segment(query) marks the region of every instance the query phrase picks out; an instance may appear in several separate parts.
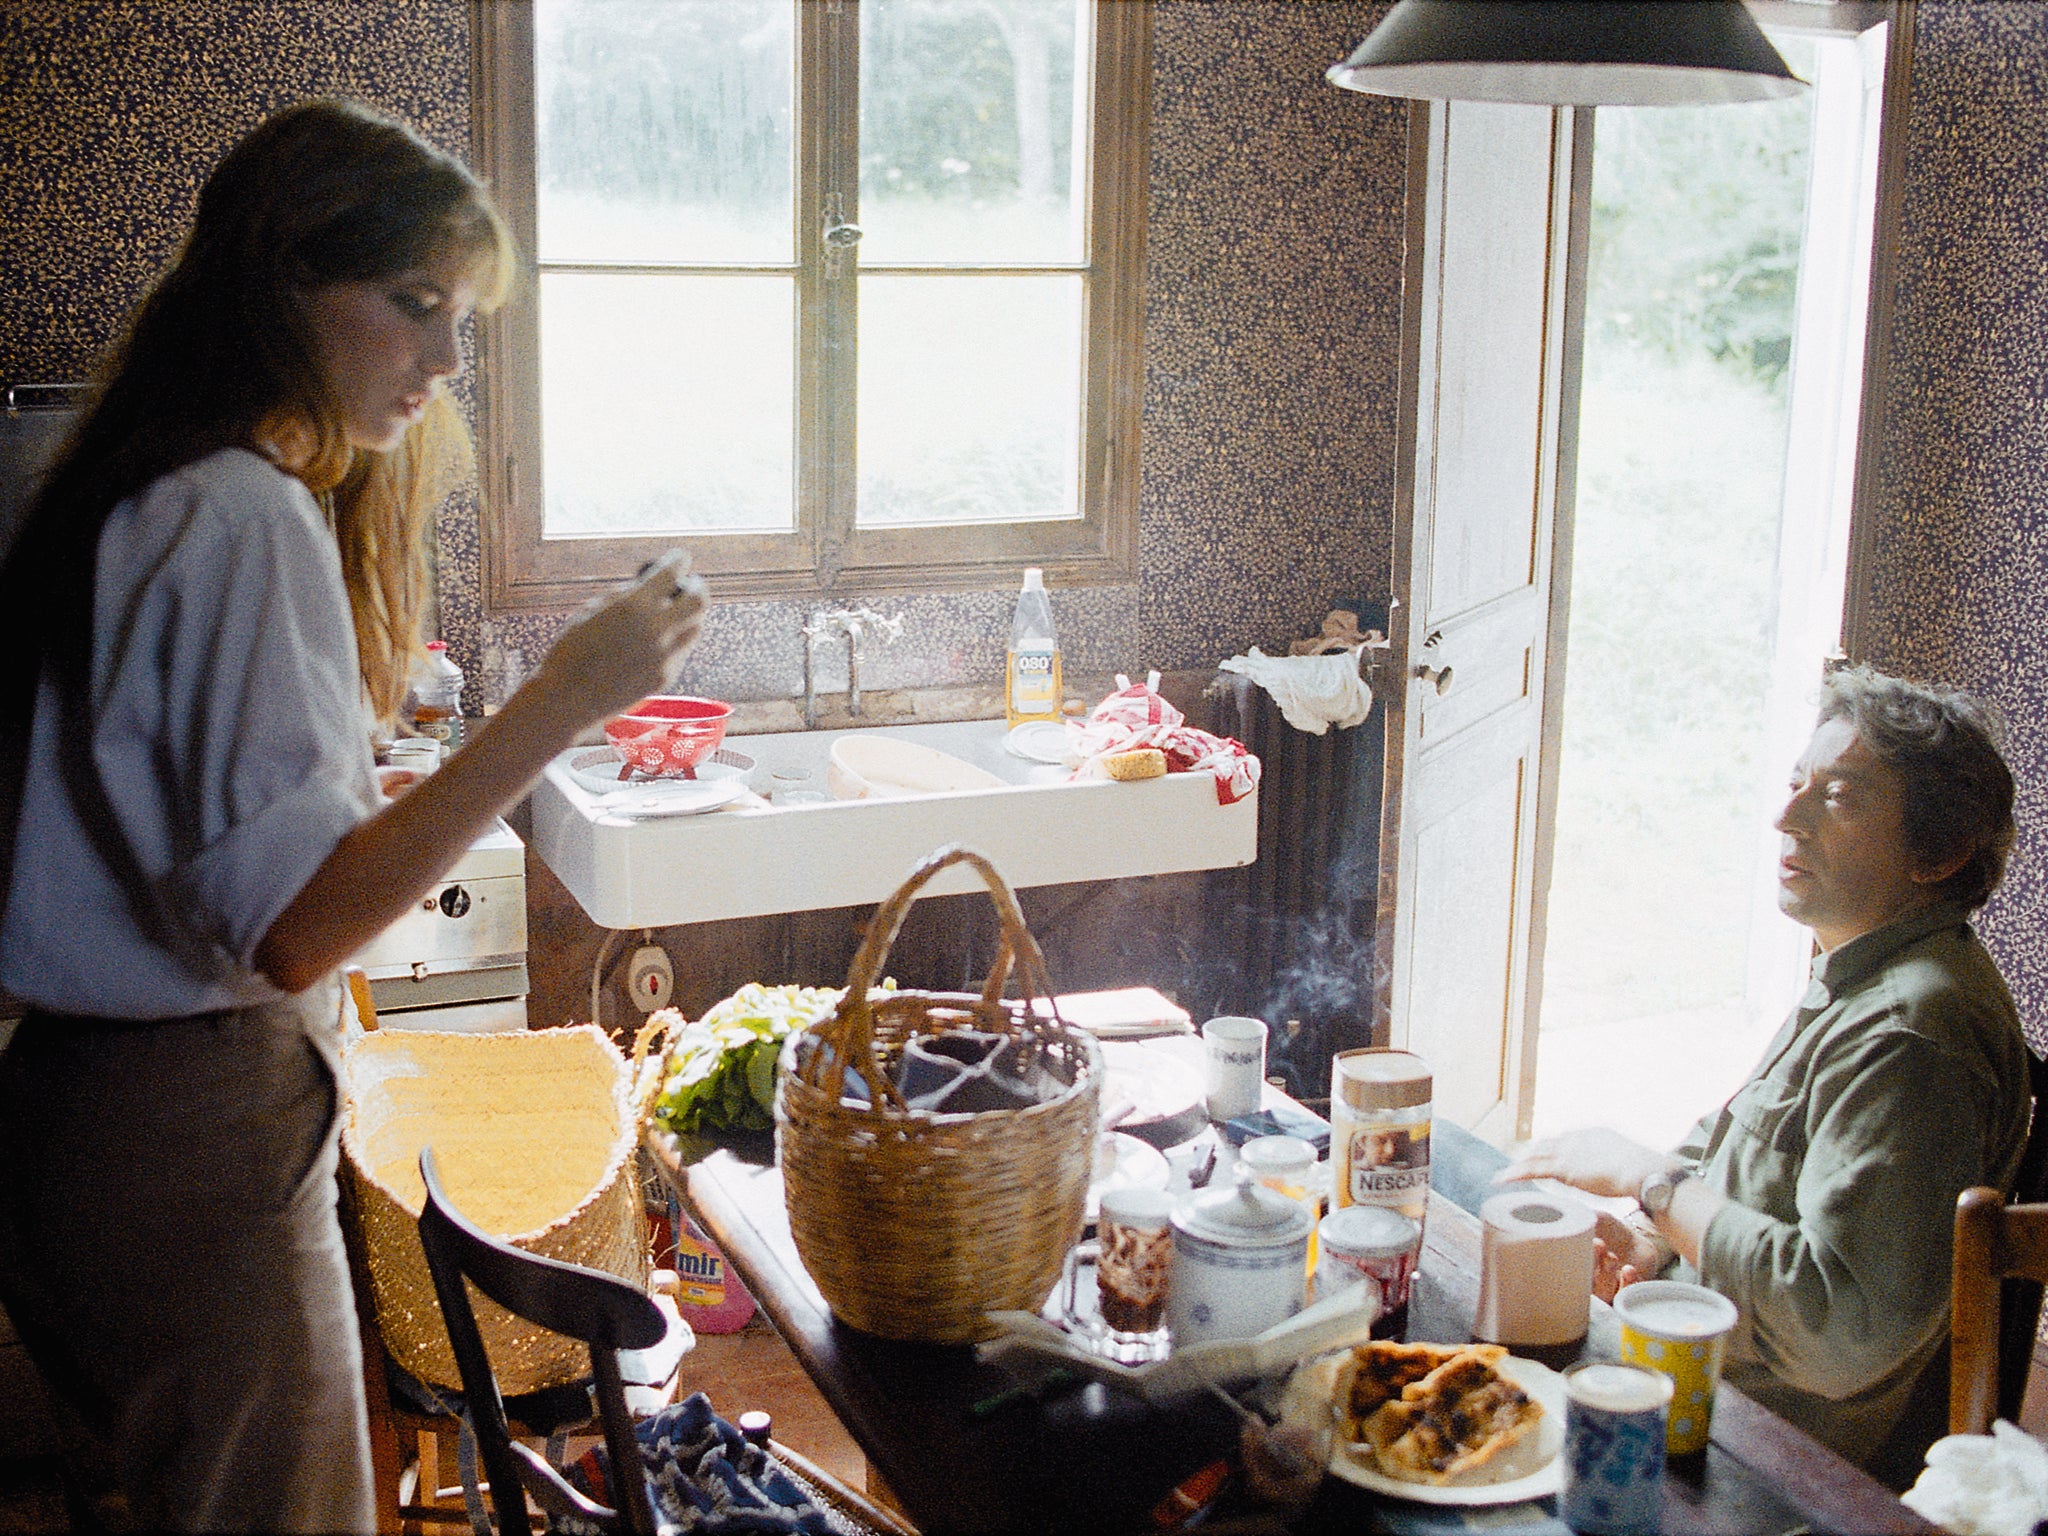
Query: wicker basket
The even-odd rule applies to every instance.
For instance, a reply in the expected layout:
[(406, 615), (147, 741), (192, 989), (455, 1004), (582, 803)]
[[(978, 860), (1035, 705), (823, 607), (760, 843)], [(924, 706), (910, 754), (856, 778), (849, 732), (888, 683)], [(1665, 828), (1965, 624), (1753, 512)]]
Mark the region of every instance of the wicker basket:
[[(416, 1229), (424, 1193), (418, 1169), (419, 1149), (431, 1145), (453, 1204), (478, 1225), (527, 1251), (604, 1270), (644, 1287), (649, 1273), (648, 1237), (637, 1171), (638, 1128), (656, 1073), (640, 1066), (649, 1034), (638, 1040), (632, 1065), (599, 1028), (587, 1026), (486, 1034), (377, 1030), (352, 1040), (343, 1057), (348, 1095), (341, 1140), (349, 1173), (350, 1237), (368, 1279), (379, 1331), (392, 1360), (418, 1378), (460, 1391), (461, 1383)], [(524, 1322), (481, 1296), (473, 1296), (478, 1322), (502, 1392), (509, 1396), (575, 1381), (589, 1373), (583, 1345)]]
[[(987, 1311), (1038, 1309), (1057, 1280), (1065, 1254), (1081, 1234), (1097, 1132), (1101, 1057), (1092, 1037), (1028, 1008), (1028, 999), (1052, 997), (1044, 961), (1009, 888), (983, 855), (951, 845), (928, 855), (877, 913), (853, 962), (846, 994), (835, 1012), (793, 1037), (785, 1048), (776, 1099), (777, 1142), (792, 1232), (801, 1258), (833, 1312), (851, 1326), (892, 1339), (957, 1344), (988, 1336)], [(933, 876), (959, 862), (971, 865), (986, 881), (1004, 932), (1001, 952), (981, 995), (903, 991), (870, 995), (910, 905)], [(1054, 1098), (1023, 1108), (952, 1114), (909, 1110), (893, 1084), (897, 1061), (908, 1038), (968, 1028), (1030, 1038), (1035, 1063), (1067, 1087)], [(874, 1089), (872, 1104), (842, 1098), (849, 1067)], [(1015, 963), (1027, 1001), (1004, 1001), (1000, 995)]]

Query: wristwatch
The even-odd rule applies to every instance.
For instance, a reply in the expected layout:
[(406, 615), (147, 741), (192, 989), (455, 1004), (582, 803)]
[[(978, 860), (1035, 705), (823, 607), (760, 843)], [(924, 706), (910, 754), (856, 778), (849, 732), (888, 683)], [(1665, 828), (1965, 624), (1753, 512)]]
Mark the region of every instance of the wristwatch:
[(1661, 1169), (1645, 1178), (1639, 1190), (1638, 1200), (1643, 1209), (1653, 1217), (1660, 1216), (1669, 1209), (1678, 1187), (1684, 1182), (1697, 1176), (1696, 1170), (1687, 1165), (1680, 1164)]

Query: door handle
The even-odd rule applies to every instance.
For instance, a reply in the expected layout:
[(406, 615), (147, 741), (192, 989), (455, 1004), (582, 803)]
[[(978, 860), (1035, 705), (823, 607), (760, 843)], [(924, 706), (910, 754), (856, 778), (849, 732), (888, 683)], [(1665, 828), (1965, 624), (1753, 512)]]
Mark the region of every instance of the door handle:
[(1442, 631), (1432, 631), (1423, 642), (1421, 648), (1426, 659), (1414, 668), (1414, 676), (1421, 682), (1431, 685), (1439, 696), (1446, 694), (1452, 686), (1454, 668), (1449, 665), (1438, 666), (1430, 664), (1439, 658), (1442, 639)]

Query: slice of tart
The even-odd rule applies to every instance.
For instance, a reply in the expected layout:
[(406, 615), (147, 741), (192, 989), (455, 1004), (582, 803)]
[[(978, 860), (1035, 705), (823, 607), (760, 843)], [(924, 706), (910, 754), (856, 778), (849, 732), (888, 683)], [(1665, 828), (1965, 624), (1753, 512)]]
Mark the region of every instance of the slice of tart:
[(1441, 1485), (1459, 1481), (1484, 1468), (1534, 1431), (1543, 1416), (1543, 1408), (1494, 1367), (1503, 1352), (1494, 1346), (1491, 1359), (1478, 1349), (1463, 1352), (1403, 1389), (1401, 1398), (1384, 1402), (1361, 1425), (1358, 1441), (1385, 1475), (1403, 1481)]

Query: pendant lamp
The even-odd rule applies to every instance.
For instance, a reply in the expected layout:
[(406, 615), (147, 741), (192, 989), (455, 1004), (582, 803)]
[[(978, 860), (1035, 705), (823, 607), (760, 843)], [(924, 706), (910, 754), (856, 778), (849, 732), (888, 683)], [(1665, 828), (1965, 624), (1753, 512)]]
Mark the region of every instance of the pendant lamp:
[(1401, 97), (1561, 105), (1697, 105), (1786, 97), (1805, 89), (1738, 0), (1401, 0), (1347, 60), (1327, 71), (1329, 80), (1345, 89)]

